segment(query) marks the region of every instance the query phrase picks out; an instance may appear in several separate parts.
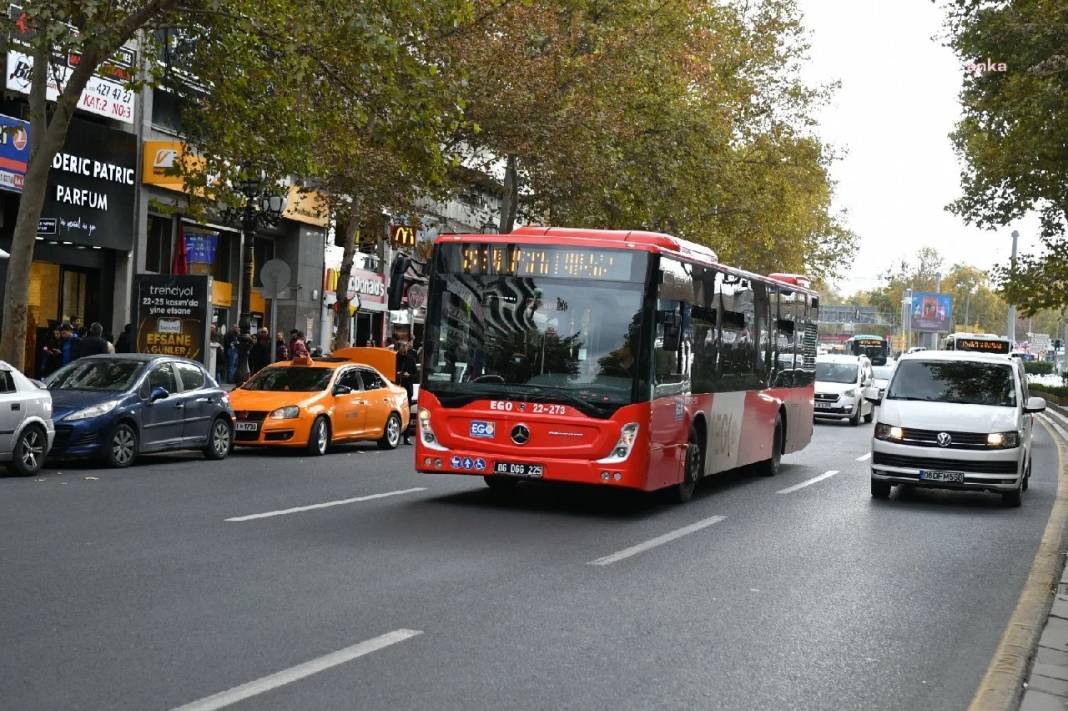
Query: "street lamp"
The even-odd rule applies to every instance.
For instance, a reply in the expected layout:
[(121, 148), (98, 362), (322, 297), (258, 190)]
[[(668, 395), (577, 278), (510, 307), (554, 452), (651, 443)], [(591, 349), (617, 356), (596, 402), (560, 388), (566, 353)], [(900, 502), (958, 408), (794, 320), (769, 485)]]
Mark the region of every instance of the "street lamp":
[(239, 329), (241, 334), (237, 342), (238, 354), (237, 383), (241, 384), (248, 378), (250, 371), (248, 357), (253, 341), (251, 334), (251, 294), (255, 269), (254, 252), (254, 233), (261, 226), (276, 226), (280, 221), (286, 205), (285, 197), (264, 191), (266, 177), (263, 171), (257, 171), (246, 168), (242, 170), (241, 177), (235, 185), (246, 200), (242, 208), (226, 207), (222, 215), (224, 221), (241, 226), (243, 246), (243, 274), (240, 305)]

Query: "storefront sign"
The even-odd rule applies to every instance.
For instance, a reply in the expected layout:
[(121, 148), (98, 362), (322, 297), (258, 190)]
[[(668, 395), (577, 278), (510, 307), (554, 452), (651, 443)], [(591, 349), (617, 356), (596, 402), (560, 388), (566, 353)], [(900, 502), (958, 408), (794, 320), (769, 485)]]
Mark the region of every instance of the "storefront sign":
[(405, 225), (390, 225), (390, 239), (391, 243), (394, 248), (409, 248), (414, 246), (416, 242), (416, 227)]
[[(351, 298), (359, 298), (361, 307), (379, 311), (384, 310), (386, 303), (386, 291), (384, 277), (376, 272), (360, 269), (352, 269), (347, 292)], [(324, 281), (324, 295), (337, 290), (339, 275), (336, 270), (327, 269)]]
[(126, 251), (132, 248), (134, 216), (133, 208), (135, 187), (136, 138), (131, 134), (74, 119), (71, 124), (65, 146), (53, 159), (41, 220), (55, 220), (57, 229), (54, 235), (58, 240)]
[(145, 140), (143, 146), (142, 171), (142, 183), (178, 192), (186, 193), (185, 176), (176, 173), (181, 168), (186, 174), (193, 174), (203, 171), (206, 163), (205, 159), (189, 150), (183, 142), (171, 140)]
[[(123, 82), (95, 74), (90, 77), (76, 105), (77, 109), (130, 124), (134, 122), (135, 92), (127, 90)], [(11, 49), (8, 53), (6, 89), (29, 95), (30, 90), (33, 61), (32, 56)], [(47, 74), (47, 88), (46, 93), (48, 101), (55, 101), (72, 74), (77, 63), (78, 55), (71, 55), (66, 63), (51, 67)]]
[(207, 353), (205, 345), (208, 341), (212, 312), (212, 278), (205, 275), (174, 275), (140, 274), (136, 277), (137, 350), (142, 353), (169, 355), (193, 359), (206, 363)]
[(217, 232), (185, 227), (183, 228), (186, 246), (187, 261), (191, 264), (197, 263), (210, 265), (214, 264), (219, 237)]
[(0, 189), (16, 192), (21, 192), (29, 158), (29, 123), (16, 118), (0, 115)]
[(424, 306), (426, 299), (426, 288), (423, 284), (417, 283), (411, 283), (407, 291), (407, 300), (409, 308), (418, 309)]
[(286, 207), (282, 214), (283, 218), (325, 228), (329, 222), (329, 210), (326, 196), (319, 191), (302, 189), (296, 186), (291, 186), (288, 190)]

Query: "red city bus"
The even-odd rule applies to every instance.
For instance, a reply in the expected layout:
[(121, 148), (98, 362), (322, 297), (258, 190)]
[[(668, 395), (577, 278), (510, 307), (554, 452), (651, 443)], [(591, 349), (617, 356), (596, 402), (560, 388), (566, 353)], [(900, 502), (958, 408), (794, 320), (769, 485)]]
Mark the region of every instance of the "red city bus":
[(437, 238), (431, 261), (415, 460), (419, 472), (479, 475), (492, 487), (510, 487), (523, 478), (616, 486), (651, 491), (670, 487), (677, 500), (688, 501), (700, 477), (752, 464), (773, 475), (783, 454), (803, 449), (812, 437), (818, 296), (803, 277), (788, 275), (761, 276), (721, 265), (710, 248), (658, 233), (529, 227), (504, 235), (448, 235)]

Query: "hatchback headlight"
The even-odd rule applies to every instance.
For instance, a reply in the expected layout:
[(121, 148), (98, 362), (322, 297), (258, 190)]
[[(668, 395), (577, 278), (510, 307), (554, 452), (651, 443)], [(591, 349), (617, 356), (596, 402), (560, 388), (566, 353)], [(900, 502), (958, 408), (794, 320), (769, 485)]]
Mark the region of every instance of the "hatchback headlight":
[(1014, 431), (1009, 432), (993, 433), (987, 435), (987, 445), (989, 448), (1002, 449), (1014, 448), (1019, 446), (1019, 433)]
[(100, 416), (111, 412), (122, 400), (114, 400), (102, 403), (76, 411), (68, 415), (65, 419), (68, 421), (73, 421), (86, 419)]
[(874, 435), (876, 439), (894, 441), (901, 441), (904, 437), (904, 429), (898, 426), (893, 426), (883, 423), (878, 423), (875, 428)]
[(273, 411), (270, 415), (270, 419), (293, 419), (299, 416), (299, 406), (284, 406), (286, 407), (279, 408)]

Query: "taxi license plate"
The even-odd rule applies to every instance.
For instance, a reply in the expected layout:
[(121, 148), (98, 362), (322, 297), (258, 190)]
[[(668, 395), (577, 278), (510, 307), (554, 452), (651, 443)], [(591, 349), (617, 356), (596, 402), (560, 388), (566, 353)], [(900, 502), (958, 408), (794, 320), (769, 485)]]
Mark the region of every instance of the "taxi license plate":
[(494, 473), (512, 476), (532, 478), (542, 478), (544, 472), (544, 468), (543, 464), (498, 461), (494, 463)]
[(235, 430), (245, 432), (254, 432), (258, 431), (259, 427), (259, 423), (255, 422), (239, 422), (241, 421), (235, 423)]
[(964, 483), (965, 476), (963, 472), (951, 472), (941, 471), (921, 470), (919, 479), (923, 481), (959, 483)]

